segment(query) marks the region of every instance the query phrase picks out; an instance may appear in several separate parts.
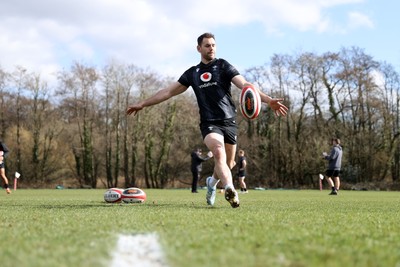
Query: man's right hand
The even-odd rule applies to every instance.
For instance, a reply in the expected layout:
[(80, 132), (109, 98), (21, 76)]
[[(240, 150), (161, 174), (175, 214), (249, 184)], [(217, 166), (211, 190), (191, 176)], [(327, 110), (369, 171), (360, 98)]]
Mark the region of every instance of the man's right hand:
[(140, 104), (135, 104), (130, 106), (129, 106), (126, 112), (128, 114), (126, 115), (131, 115), (133, 113), (135, 116), (137, 112), (143, 109), (143, 106)]

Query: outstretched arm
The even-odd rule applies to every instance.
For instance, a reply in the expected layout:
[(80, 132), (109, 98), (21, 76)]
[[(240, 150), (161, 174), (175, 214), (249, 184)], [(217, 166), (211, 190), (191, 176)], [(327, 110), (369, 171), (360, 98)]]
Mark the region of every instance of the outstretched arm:
[(135, 104), (129, 106), (127, 109), (126, 113), (129, 115), (133, 113), (134, 115), (145, 107), (155, 105), (167, 100), (172, 97), (182, 93), (188, 88), (178, 82), (174, 82), (169, 86), (163, 89), (162, 89), (152, 96)]
[(213, 155), (212, 151), (210, 151), (205, 155), (207, 156), (203, 158), (203, 161), (205, 161), (213, 157)]
[(236, 75), (232, 80), (232, 81), (235, 85), (237, 87), (241, 90), (245, 87), (247, 86), (251, 86), (255, 88), (259, 93), (261, 98), (261, 102), (267, 103), (274, 111), (276, 116), (281, 116), (279, 115), (285, 116), (287, 115), (288, 109), (288, 108), (280, 102), (284, 100), (283, 98), (272, 98), (261, 91), (255, 86), (252, 84), (246, 81), (244, 77), (240, 75)]

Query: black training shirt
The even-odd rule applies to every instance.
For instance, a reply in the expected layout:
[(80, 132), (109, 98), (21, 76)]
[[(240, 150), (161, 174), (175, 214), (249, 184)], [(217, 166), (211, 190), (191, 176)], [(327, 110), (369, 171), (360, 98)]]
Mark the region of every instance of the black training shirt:
[(212, 121), (229, 119), (236, 116), (236, 108), (231, 95), (231, 79), (240, 73), (229, 63), (223, 59), (214, 59), (213, 61), (207, 64), (201, 63), (186, 70), (183, 75), (179, 78), (178, 82), (187, 87), (191, 86), (195, 93), (199, 107), (200, 119), (202, 122), (207, 121)]

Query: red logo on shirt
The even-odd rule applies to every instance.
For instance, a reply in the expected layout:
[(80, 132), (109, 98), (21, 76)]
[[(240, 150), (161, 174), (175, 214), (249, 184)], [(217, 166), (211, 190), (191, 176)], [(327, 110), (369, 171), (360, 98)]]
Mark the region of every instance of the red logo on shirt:
[(211, 80), (212, 76), (213, 75), (209, 72), (207, 72), (203, 73), (200, 77), (200, 78), (203, 82), (207, 82)]

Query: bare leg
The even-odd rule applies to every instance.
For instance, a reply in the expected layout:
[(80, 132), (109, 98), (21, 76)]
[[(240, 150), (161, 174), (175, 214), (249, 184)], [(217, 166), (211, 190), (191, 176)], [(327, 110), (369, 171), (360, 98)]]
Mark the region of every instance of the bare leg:
[(241, 189), (246, 189), (247, 187), (246, 188), (246, 183), (244, 181), (245, 177), (239, 177), (239, 180)]
[(8, 180), (5, 174), (5, 170), (6, 169), (2, 168), (0, 170), (0, 176), (1, 176), (3, 180), (5, 185), (8, 185)]
[(227, 144), (225, 144), (225, 149), (227, 157), (227, 164), (231, 171), (233, 169), (236, 164), (235, 159), (237, 145)]
[(8, 180), (5, 173), (5, 169), (4, 168), (0, 168), (0, 175), (2, 178), (4, 182), (4, 186), (6, 190), (6, 191), (9, 195), (11, 192), (9, 188)]
[(234, 160), (236, 149), (236, 145), (225, 145), (224, 143), (223, 136), (219, 134), (215, 133), (210, 133), (205, 137), (204, 142), (208, 148), (213, 153), (215, 165), (214, 170), (214, 177), (221, 180), (224, 187), (228, 184), (233, 185), (232, 176), (230, 166), (234, 167)]
[(340, 186), (340, 178), (338, 177), (334, 177), (334, 181), (336, 190), (339, 190)]
[[(232, 176), (231, 169), (235, 164), (234, 160), (236, 149), (236, 145), (230, 145), (224, 143), (224, 139), (222, 135), (215, 133), (210, 133), (205, 137), (204, 142), (208, 148), (213, 153), (215, 165), (214, 170), (214, 177), (218, 177), (222, 182), (222, 184), (225, 188), (225, 198), (230, 204), (234, 208), (240, 207), (238, 195), (234, 187), (233, 182)], [(213, 205), (213, 196), (212, 191), (216, 190), (208, 190), (206, 197), (208, 205)], [(209, 183), (208, 187), (216, 185)], [(218, 181), (214, 180), (217, 184)], [(212, 176), (210, 180), (213, 180)]]
[(334, 183), (331, 177), (328, 177), (327, 180), (331, 188), (334, 187)]

